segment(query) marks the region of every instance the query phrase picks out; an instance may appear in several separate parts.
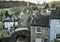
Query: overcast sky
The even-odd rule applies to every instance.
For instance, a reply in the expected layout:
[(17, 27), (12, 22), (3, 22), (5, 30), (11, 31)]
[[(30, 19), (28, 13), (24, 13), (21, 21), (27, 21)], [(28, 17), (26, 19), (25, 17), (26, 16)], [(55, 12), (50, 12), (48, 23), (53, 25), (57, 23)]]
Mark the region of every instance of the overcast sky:
[(44, 1), (48, 2), (55, 1), (60, 1), (60, 0), (24, 0), (27, 1), (34, 3), (40, 3), (40, 4), (44, 2)]

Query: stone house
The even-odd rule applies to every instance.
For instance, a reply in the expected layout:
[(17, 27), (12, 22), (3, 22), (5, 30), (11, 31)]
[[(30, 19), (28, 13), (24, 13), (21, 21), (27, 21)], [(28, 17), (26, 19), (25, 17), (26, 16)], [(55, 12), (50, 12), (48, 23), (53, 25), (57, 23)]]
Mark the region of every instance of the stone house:
[(50, 30), (49, 25), (49, 16), (40, 16), (38, 17), (39, 16), (33, 18), (35, 19), (33, 19), (30, 29), (31, 27), (31, 42), (49, 42), (49, 28)]

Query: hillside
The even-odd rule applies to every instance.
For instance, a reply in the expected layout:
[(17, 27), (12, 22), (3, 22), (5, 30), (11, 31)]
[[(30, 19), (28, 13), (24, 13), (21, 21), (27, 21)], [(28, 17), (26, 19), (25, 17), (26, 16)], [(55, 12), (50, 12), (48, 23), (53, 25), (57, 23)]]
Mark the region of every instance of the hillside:
[[(0, 1), (0, 13), (5, 11), (8, 10), (10, 14), (14, 13), (12, 14), (19, 13), (21, 10), (27, 9), (27, 2), (23, 1)], [(28, 2), (29, 3), (29, 7), (30, 6), (36, 5), (35, 6), (37, 5), (34, 3)], [(27, 10), (25, 10), (25, 11), (26, 11)]]
[(48, 3), (51, 4), (56, 3), (56, 5), (60, 5), (60, 1), (53, 1)]
[[(0, 1), (0, 8), (9, 8), (21, 6), (27, 6), (27, 2), (21, 1)], [(30, 5), (34, 5), (36, 4), (32, 3), (29, 2)]]

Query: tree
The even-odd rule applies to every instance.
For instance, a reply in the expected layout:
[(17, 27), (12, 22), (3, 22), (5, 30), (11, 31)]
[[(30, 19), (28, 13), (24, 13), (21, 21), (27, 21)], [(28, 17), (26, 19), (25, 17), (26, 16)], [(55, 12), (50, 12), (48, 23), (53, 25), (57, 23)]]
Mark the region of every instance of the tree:
[(33, 5), (32, 8), (33, 10), (37, 10), (38, 9), (37, 5)]
[(9, 15), (8, 11), (6, 11), (5, 15), (6, 19)]
[(45, 9), (49, 8), (49, 4), (48, 3), (45, 5)]

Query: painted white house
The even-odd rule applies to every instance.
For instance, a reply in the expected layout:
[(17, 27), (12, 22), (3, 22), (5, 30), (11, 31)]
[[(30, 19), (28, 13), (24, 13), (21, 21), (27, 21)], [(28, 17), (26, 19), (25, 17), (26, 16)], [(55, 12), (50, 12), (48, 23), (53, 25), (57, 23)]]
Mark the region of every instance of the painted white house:
[(51, 15), (50, 22), (50, 41), (56, 39), (58, 39), (59, 41), (60, 37), (60, 13), (59, 12), (57, 13), (53, 12)]
[[(50, 24), (50, 40), (56, 39), (58, 34), (60, 37), (60, 19), (51, 19)], [(59, 37), (58, 36), (58, 38), (59, 38)]]
[[(12, 20), (9, 18), (10, 19), (5, 19), (4, 22), (4, 27), (6, 28), (10, 27), (10, 28), (14, 26), (14, 25), (17, 26), (18, 26), (18, 21), (14, 20)], [(14, 21), (15, 21), (15, 22), (14, 23)]]

